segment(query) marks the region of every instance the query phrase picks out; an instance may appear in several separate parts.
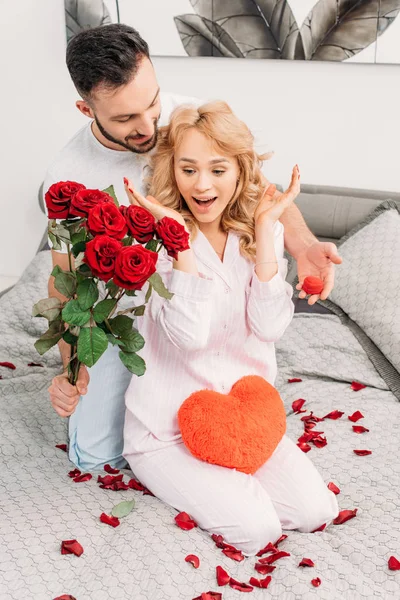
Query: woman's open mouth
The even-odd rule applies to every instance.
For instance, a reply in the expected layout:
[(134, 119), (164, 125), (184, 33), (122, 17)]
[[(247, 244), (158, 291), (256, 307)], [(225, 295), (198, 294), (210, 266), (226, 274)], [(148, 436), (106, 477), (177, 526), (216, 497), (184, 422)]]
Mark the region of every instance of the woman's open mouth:
[(197, 198), (192, 196), (193, 199), (200, 208), (202, 211), (206, 211), (209, 207), (210, 208), (217, 198), (218, 197), (213, 197)]

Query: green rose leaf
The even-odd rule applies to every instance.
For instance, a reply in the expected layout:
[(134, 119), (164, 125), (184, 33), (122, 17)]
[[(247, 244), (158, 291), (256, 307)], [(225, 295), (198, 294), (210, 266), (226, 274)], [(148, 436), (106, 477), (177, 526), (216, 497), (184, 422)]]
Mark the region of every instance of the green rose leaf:
[(149, 285), (145, 296), (145, 304), (149, 301), (152, 291), (153, 288), (150, 282), (149, 281)]
[(82, 326), (90, 320), (91, 314), (89, 310), (82, 310), (79, 305), (78, 300), (70, 300), (65, 306), (62, 311), (62, 317), (64, 321), (72, 325)]
[(56, 251), (61, 250), (62, 247), (60, 242), (58, 239), (52, 232), (48, 231), (48, 236), (52, 244), (53, 249), (56, 250)]
[(70, 298), (74, 295), (76, 288), (76, 278), (72, 273), (68, 272), (60, 271), (56, 276), (54, 281), (54, 285), (57, 290), (65, 297)]
[(138, 355), (134, 353), (127, 353), (120, 350), (119, 355), (120, 359), (130, 372), (138, 376), (142, 376), (145, 372), (146, 368), (145, 361)]
[(162, 297), (169, 300), (175, 295), (171, 293), (170, 293), (165, 286), (162, 279), (160, 275), (157, 272), (152, 275), (151, 276), (148, 281), (149, 281), (157, 293)]
[(103, 190), (102, 191), (110, 195), (113, 199), (117, 207), (119, 207), (119, 203), (113, 185), (110, 185), (110, 186)]
[(59, 273), (63, 272), (59, 265), (55, 265), (51, 273), (51, 276), (55, 276), (54, 277)]
[(136, 296), (136, 290), (125, 290), (125, 294), (128, 296)]
[(55, 320), (60, 315), (62, 307), (61, 302), (58, 298), (53, 297), (41, 300), (34, 305), (32, 313), (32, 317), (43, 317), (51, 321)]
[(78, 301), (79, 305), (82, 310), (86, 310), (92, 307), (95, 302), (97, 301), (99, 294), (97, 286), (93, 279), (85, 279), (84, 281), (78, 284), (77, 291)]
[(115, 306), (116, 302), (114, 299), (108, 299), (100, 301), (94, 308), (93, 311), (93, 318), (97, 323), (101, 323), (106, 318), (107, 318), (110, 313)]
[(146, 307), (145, 305), (141, 305), (139, 306), (134, 308), (133, 311), (132, 311), (135, 316), (143, 316), (145, 312)]
[(112, 332), (116, 335), (122, 337), (124, 336), (124, 334), (131, 331), (133, 326), (133, 320), (129, 317), (125, 315), (119, 315), (114, 318), (110, 320), (110, 324)]
[(107, 336), (108, 341), (114, 346), (122, 346), (123, 344), (122, 340), (119, 339), (108, 333)]
[(113, 298), (116, 296), (120, 289), (113, 281), (109, 281), (105, 286), (108, 291)]
[(71, 237), (71, 242), (74, 246), (75, 245), (86, 240), (86, 236), (87, 234), (85, 229), (84, 228), (80, 228), (77, 232), (72, 234)]
[(67, 329), (62, 336), (63, 340), (67, 343), (71, 345), (76, 345), (78, 338), (75, 334), (74, 336), (69, 329)]
[(84, 252), (86, 248), (86, 243), (85, 241), (82, 241), (78, 242), (72, 246), (71, 251), (74, 257), (76, 258), (80, 253), (84, 253)]
[(133, 239), (132, 236), (128, 236), (122, 240), (122, 244), (125, 246), (131, 246), (132, 244)]
[(157, 240), (153, 239), (146, 243), (145, 247), (147, 249), (155, 252), (157, 250), (158, 242)]
[(92, 367), (106, 350), (108, 346), (108, 342), (106, 334), (99, 327), (82, 328), (79, 334), (77, 349), (78, 360), (85, 364), (87, 367)]
[(136, 352), (142, 349), (144, 345), (145, 341), (142, 335), (138, 331), (134, 330), (133, 331), (127, 332), (120, 336), (123, 343), (123, 350), (129, 353), (132, 352)]
[(111, 515), (118, 518), (122, 518), (125, 517), (132, 511), (135, 506), (135, 500), (133, 499), (129, 501), (123, 501), (113, 507), (112, 512), (111, 510)]
[(61, 338), (63, 334), (64, 330), (64, 326), (62, 320), (57, 320), (50, 323), (49, 328), (35, 343), (34, 345), (38, 353), (42, 355), (55, 345)]

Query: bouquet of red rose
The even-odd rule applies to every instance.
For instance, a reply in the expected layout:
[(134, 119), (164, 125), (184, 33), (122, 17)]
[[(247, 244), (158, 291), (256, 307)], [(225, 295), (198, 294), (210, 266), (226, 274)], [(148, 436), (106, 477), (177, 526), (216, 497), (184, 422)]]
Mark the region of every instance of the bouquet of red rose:
[[(136, 353), (143, 348), (145, 341), (138, 331), (133, 328), (133, 319), (127, 315), (142, 316), (153, 290), (164, 298), (171, 299), (173, 294), (169, 293), (156, 269), (158, 253), (163, 247), (171, 257), (177, 258), (178, 252), (188, 249), (188, 233), (182, 225), (173, 219), (166, 217), (157, 222), (151, 213), (141, 206), (119, 206), (112, 186), (104, 190), (90, 189), (79, 183), (69, 181), (54, 183), (44, 195), (49, 217), (48, 234), (55, 250), (61, 250), (62, 243), (66, 244), (69, 261), (69, 271), (56, 266), (52, 271), (55, 287), (67, 300), (63, 302), (55, 296), (41, 300), (33, 308), (33, 316), (47, 318), (49, 328), (35, 343), (36, 350), (42, 355), (62, 339), (71, 346), (71, 356), (68, 366), (69, 381), (75, 385), (81, 363), (89, 367), (93, 366), (105, 351), (109, 343), (120, 347), (119, 356), (124, 365), (136, 376), (144, 375), (146, 362)], [(147, 283), (147, 289), (143, 304), (117, 312), (119, 302), (123, 296), (134, 296)], [(100, 299), (100, 281), (107, 292), (104, 298)]]

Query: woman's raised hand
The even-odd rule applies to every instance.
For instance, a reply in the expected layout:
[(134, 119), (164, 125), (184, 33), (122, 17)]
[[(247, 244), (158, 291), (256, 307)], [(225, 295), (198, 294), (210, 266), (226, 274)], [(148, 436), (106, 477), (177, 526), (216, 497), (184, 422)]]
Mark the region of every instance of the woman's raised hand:
[(130, 180), (124, 178), (124, 182), (125, 188), (130, 204), (143, 207), (149, 211), (154, 217), (158, 221), (164, 217), (168, 217), (173, 219), (184, 226), (186, 225), (182, 215), (178, 212), (159, 203), (154, 197), (150, 196), (145, 197), (135, 190)]
[(266, 221), (274, 223), (278, 220), (283, 213), (293, 202), (300, 192), (300, 176), (298, 167), (297, 165), (293, 168), (291, 181), (287, 190), (282, 193), (277, 190), (275, 185), (271, 184), (267, 187), (255, 211), (254, 217), (256, 227), (261, 225)]

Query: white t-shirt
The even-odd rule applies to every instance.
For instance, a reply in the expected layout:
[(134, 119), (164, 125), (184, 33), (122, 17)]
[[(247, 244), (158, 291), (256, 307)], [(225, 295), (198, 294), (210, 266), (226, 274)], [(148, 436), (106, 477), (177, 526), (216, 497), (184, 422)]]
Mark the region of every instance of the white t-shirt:
[[(92, 133), (91, 122), (82, 127), (59, 153), (49, 167), (44, 181), (43, 192), (44, 195), (52, 184), (59, 181), (75, 181), (84, 185), (90, 189), (105, 189), (113, 184), (120, 205), (128, 205), (129, 201), (124, 190), (123, 177), (129, 178), (137, 189), (142, 193), (144, 192), (143, 183), (145, 169), (148, 163), (151, 152), (144, 154), (139, 154), (128, 151), (113, 150), (102, 145)], [(160, 93), (161, 112), (159, 126), (167, 125), (173, 110), (178, 106), (184, 104), (200, 105), (201, 101), (197, 98), (177, 95), (166, 93)], [(66, 245), (59, 252), (66, 253)]]

